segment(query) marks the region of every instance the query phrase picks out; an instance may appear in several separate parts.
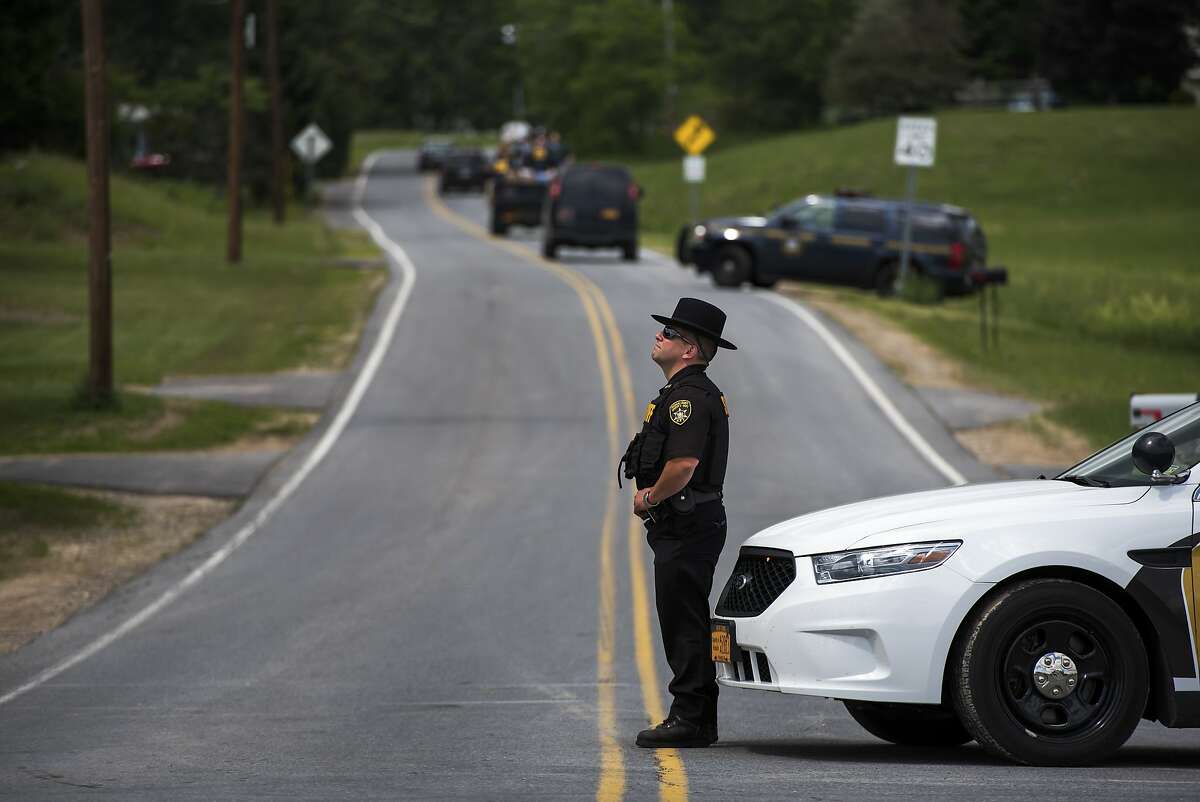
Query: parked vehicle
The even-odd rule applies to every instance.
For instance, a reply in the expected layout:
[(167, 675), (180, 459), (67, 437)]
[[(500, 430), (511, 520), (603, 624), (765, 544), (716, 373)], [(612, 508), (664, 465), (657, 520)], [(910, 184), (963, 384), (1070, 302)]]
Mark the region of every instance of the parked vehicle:
[(543, 217), (543, 256), (554, 260), (560, 245), (594, 248), (620, 247), (624, 261), (637, 261), (639, 248), (637, 204), (643, 193), (627, 169), (622, 166), (590, 163), (572, 165), (550, 184)]
[(1200, 727), (1200, 666), (1196, 657), (1200, 589), (1200, 403), (1194, 403), (1092, 455), (1053, 479), (971, 485), (871, 500), (797, 517), (748, 538), (716, 607), (712, 646), (722, 685), (838, 699), (867, 731), (896, 744), (953, 746), (973, 739), (1001, 758), (1037, 765), (1082, 765), (1101, 761), (1122, 746), (1142, 719), (1157, 720), (1169, 727)]
[[(781, 278), (873, 288), (881, 295), (894, 294), (899, 274), (906, 209), (903, 201), (857, 197), (809, 195), (758, 217), (718, 218), (683, 227), (677, 239), (677, 259), (683, 264), (692, 264), (700, 272), (709, 272), (717, 285), (732, 287), (748, 282), (761, 286), (772, 286)], [(971, 276), (986, 268), (987, 244), (981, 225), (966, 210), (949, 205), (921, 203), (913, 205), (910, 266), (914, 273), (931, 278), (948, 293), (966, 293), (975, 288)]]

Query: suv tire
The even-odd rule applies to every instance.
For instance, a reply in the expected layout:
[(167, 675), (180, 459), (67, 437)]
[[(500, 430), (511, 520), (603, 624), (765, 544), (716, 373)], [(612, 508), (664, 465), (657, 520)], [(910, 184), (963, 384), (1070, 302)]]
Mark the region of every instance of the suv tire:
[(958, 746), (971, 741), (972, 737), (963, 726), (953, 710), (939, 705), (901, 704), (843, 700), (844, 705), (854, 720), (874, 736), (898, 745), (915, 746)]
[[(1032, 765), (1075, 766), (1093, 764), (1111, 755), (1130, 737), (1145, 710), (1149, 686), (1149, 670), (1146, 650), (1138, 630), (1116, 601), (1090, 586), (1062, 579), (1037, 579), (1015, 583), (986, 601), (968, 620), (956, 640), (947, 670), (954, 706), (965, 728), (986, 750), (1004, 758)], [(1050, 684), (1040, 689), (1034, 671), (1046, 660), (1059, 659), (1064, 673), (1049, 676)], [(1063, 696), (1051, 698), (1057, 683)]]
[(897, 262), (889, 260), (878, 265), (873, 276), (873, 287), (878, 297), (894, 297), (897, 293), (897, 283), (899, 275), (899, 267)]
[(744, 248), (732, 245), (728, 245), (721, 249), (717, 256), (716, 264), (712, 268), (712, 277), (715, 284), (724, 287), (738, 287), (752, 276), (753, 265), (750, 253)]
[(755, 270), (751, 278), (752, 285), (762, 288), (772, 288), (778, 283), (779, 277), (760, 273), (759, 271)]

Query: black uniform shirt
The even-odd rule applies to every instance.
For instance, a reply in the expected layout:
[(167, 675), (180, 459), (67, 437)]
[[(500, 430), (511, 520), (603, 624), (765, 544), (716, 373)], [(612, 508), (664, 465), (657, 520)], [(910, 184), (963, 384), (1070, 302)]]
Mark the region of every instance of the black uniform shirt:
[(705, 365), (692, 365), (684, 368), (672, 376), (671, 383), (661, 390), (652, 415), (667, 435), (662, 454), (662, 463), (674, 458), (691, 457), (700, 460), (688, 485), (699, 491), (713, 492), (721, 490), (727, 462), (729, 437), (727, 402), (719, 389), (705, 374)]

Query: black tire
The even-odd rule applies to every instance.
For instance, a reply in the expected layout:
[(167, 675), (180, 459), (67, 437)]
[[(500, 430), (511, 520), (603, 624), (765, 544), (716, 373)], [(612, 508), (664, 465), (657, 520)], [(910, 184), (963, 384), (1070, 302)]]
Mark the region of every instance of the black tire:
[(937, 705), (903, 704), (843, 700), (845, 707), (856, 722), (873, 735), (881, 739), (895, 744), (909, 746), (957, 746), (973, 740), (971, 734), (967, 732), (952, 709)]
[(756, 270), (751, 277), (751, 281), (754, 286), (762, 288), (771, 288), (777, 285), (780, 277), (763, 274)]
[(638, 261), (639, 255), (639, 243), (635, 240), (622, 245), (622, 260), (628, 262), (634, 262)]
[(676, 239), (676, 258), (680, 265), (687, 265), (691, 263), (690, 235), (693, 227), (689, 224), (682, 227), (679, 232)]
[(873, 288), (879, 297), (894, 297), (897, 293), (897, 283), (899, 275), (899, 267), (896, 261), (887, 261), (882, 263), (876, 268), (873, 278)]
[(490, 232), (495, 236), (507, 236), (507, 227), (494, 211), (490, 222)]
[[(1146, 650), (1137, 628), (1118, 604), (1096, 589), (1068, 580), (1044, 579), (1019, 582), (990, 598), (967, 622), (955, 642), (948, 670), (954, 706), (967, 731), (990, 752), (1010, 760), (1033, 765), (1074, 766), (1094, 764), (1111, 755), (1130, 737), (1145, 710), (1149, 686), (1149, 670)], [(1071, 662), (1062, 666), (1078, 672), (1060, 699), (1038, 689), (1033, 671), (1045, 657), (1057, 654)]]
[(553, 240), (548, 237), (543, 239), (542, 248), (542, 255), (545, 259), (554, 260), (557, 258), (557, 252), (558, 244)]
[(726, 287), (737, 287), (751, 278), (753, 267), (751, 256), (747, 250), (738, 246), (725, 246), (718, 254), (716, 263), (711, 270), (714, 283), (719, 286)]

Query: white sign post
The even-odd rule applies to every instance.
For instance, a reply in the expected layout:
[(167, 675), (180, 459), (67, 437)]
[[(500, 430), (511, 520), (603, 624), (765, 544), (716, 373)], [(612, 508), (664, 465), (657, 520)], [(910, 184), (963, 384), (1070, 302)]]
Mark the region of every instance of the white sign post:
[(313, 170), (314, 165), (318, 161), (332, 149), (332, 142), (324, 132), (315, 123), (311, 123), (291, 140), (290, 146), (306, 167), (306, 176), (307, 190), (311, 191), (314, 179)]
[(937, 124), (934, 118), (899, 117), (894, 152), (895, 164), (908, 167), (903, 243), (899, 276), (897, 283), (897, 292), (902, 291), (909, 272), (911, 245), (912, 209), (915, 198), (918, 167), (932, 167), (935, 161)]
[(689, 202), (689, 219), (693, 222), (697, 222), (699, 218), (699, 185), (704, 182), (706, 173), (706, 160), (704, 155), (688, 155), (683, 157), (683, 179), (689, 186), (688, 198)]

